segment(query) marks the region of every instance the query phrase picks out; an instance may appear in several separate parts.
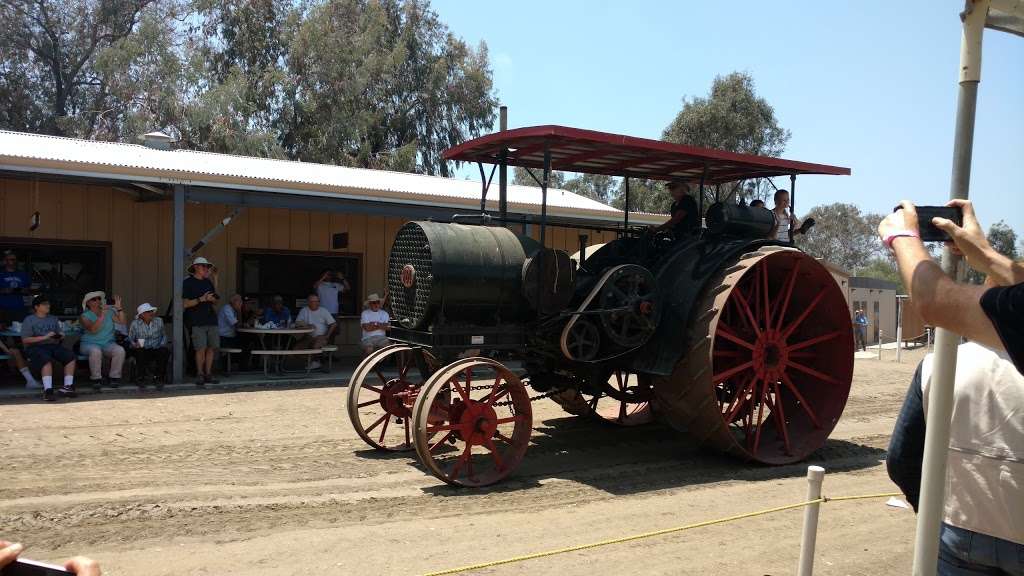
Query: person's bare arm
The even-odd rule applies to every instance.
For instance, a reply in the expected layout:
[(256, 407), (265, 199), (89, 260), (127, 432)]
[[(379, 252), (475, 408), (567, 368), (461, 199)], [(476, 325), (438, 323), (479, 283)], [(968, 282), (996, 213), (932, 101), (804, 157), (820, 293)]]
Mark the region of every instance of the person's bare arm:
[(655, 231), (659, 231), (672, 228), (686, 217), (686, 210), (677, 210), (676, 213), (671, 216), (669, 220), (662, 224), (654, 228)]
[[(980, 300), (987, 288), (957, 283), (943, 272), (941, 268), (931, 257), (920, 238), (912, 237), (899, 237), (892, 241), (892, 247), (904, 285), (909, 289), (911, 300), (925, 323), (946, 329), (997, 350), (1006, 350), (995, 328), (981, 307)], [(887, 216), (879, 225), (879, 234), (883, 238), (901, 229), (919, 234), (916, 210), (911, 202), (903, 201), (903, 208)]]

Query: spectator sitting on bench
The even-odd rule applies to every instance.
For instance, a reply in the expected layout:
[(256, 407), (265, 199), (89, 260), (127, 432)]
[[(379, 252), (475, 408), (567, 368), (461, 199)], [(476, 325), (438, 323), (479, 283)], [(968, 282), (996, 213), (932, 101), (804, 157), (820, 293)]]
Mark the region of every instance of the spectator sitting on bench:
[[(12, 342), (8, 342), (0, 341), (0, 353), (10, 356), (10, 362), (22, 375), (26, 379), (26, 389), (38, 389), (43, 388), (41, 384), (32, 374), (24, 358), (20, 349)], [(6, 330), (10, 327), (0, 323), (0, 331)]]
[(125, 353), (125, 349), (116, 342), (114, 322), (126, 324), (120, 296), (115, 295), (113, 308), (105, 303), (105, 293), (101, 291), (88, 292), (83, 299), (82, 305), (84, 312), (79, 318), (84, 330), (80, 340), (80, 352), (88, 357), (91, 384), (96, 390), (101, 389), (103, 357), (110, 358), (109, 376), (110, 384), (115, 387), (119, 386)]
[(235, 349), (242, 350), (239, 354), (239, 370), (246, 371), (250, 370), (251, 350), (253, 349), (252, 334), (238, 333), (237, 329), (246, 326), (246, 311), (243, 306), (243, 300), (240, 294), (235, 293), (229, 298), (228, 303), (218, 311), (218, 326), (222, 349)]
[(140, 388), (144, 388), (146, 379), (150, 379), (158, 389), (162, 388), (162, 384), (170, 352), (167, 346), (167, 339), (162, 319), (156, 316), (157, 308), (148, 303), (137, 306), (137, 313), (128, 330), (129, 353), (136, 361), (135, 382)]
[(362, 311), (360, 320), (362, 331), (361, 347), (367, 356), (374, 351), (387, 346), (391, 343), (386, 334), (390, 327), (390, 315), (381, 308), (381, 301), (379, 295), (374, 293), (369, 295), (364, 305), (367, 308)]
[(76, 358), (73, 352), (61, 344), (63, 338), (60, 323), (56, 317), (50, 315), (50, 302), (46, 295), (37, 295), (32, 302), (33, 314), (25, 318), (21, 327), (21, 337), (30, 366), (41, 373), (44, 391), (44, 398), (48, 401), (56, 400), (56, 396), (52, 386), (53, 363), (63, 366), (64, 380), (63, 386), (60, 390), (61, 395), (68, 397), (75, 397), (74, 377), (76, 362)]
[(272, 306), (264, 311), (263, 319), (263, 323), (273, 322), (278, 328), (288, 328), (291, 324), (291, 312), (283, 303), (283, 297), (279, 295), (274, 295), (272, 302)]
[[(314, 332), (297, 341), (296, 348), (312, 348), (317, 349), (322, 348), (332, 339), (338, 324), (330, 311), (320, 305), (320, 297), (316, 294), (310, 294), (307, 299), (307, 306), (300, 311), (296, 320), (296, 326), (301, 325), (313, 327)], [(322, 366), (319, 361), (313, 361), (310, 366), (311, 369), (318, 369)]]

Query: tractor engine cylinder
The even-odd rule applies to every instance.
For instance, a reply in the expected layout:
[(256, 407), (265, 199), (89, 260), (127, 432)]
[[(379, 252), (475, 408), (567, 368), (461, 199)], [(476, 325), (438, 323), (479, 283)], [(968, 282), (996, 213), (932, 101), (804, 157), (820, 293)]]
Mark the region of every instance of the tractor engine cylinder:
[(500, 322), (521, 322), (529, 317), (530, 307), (521, 292), (522, 270), (527, 258), (541, 247), (531, 238), (520, 236), (503, 227), (482, 226), (416, 221), (406, 223), (397, 233), (388, 261), (388, 281), (393, 317), (404, 327), (412, 329), (426, 329), (442, 314), (445, 322), (494, 325)]

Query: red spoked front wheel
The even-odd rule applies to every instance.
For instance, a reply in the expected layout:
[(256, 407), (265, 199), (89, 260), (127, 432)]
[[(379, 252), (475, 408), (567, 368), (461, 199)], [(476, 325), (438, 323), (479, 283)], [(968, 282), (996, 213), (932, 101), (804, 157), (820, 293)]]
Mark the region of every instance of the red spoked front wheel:
[(484, 358), (470, 358), (457, 361), (437, 371), (425, 384), (413, 408), (416, 451), (421, 462), (435, 476), (450, 484), (468, 486), (484, 486), (500, 481), (513, 471), (521, 462), (528, 448), (532, 427), (532, 408), (525, 386), (515, 374), (498, 362)]
[(410, 450), (414, 447), (412, 439), (412, 408), (424, 382), (437, 368), (438, 363), (432, 355), (422, 348), (401, 344), (395, 344), (373, 352), (359, 364), (350, 379), (347, 397), (347, 411), (354, 430), (369, 445), (379, 450), (398, 451)]

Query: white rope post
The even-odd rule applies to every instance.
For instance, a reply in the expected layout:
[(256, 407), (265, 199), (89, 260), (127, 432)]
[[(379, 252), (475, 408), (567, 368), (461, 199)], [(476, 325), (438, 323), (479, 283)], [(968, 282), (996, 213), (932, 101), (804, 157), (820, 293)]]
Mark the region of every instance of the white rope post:
[(896, 362), (901, 363), (901, 353), (903, 342), (903, 335), (902, 316), (904, 299), (897, 297), (897, 317), (896, 340), (897, 345), (896, 352)]
[(880, 329), (878, 332), (878, 338), (877, 342), (878, 350), (878, 360), (882, 360), (882, 345), (884, 332)]
[[(812, 576), (815, 552), (817, 528), (820, 509), (820, 503), (816, 503), (805, 506), (805, 509), (798, 572), (798, 576)], [(821, 498), (821, 490), (825, 471), (823, 467), (811, 465), (807, 470), (808, 490), (806, 501), (812, 501)]]

